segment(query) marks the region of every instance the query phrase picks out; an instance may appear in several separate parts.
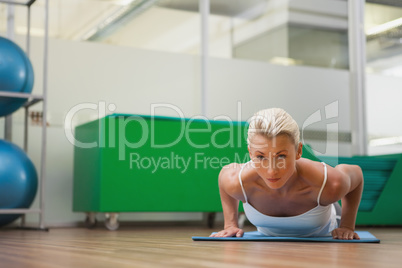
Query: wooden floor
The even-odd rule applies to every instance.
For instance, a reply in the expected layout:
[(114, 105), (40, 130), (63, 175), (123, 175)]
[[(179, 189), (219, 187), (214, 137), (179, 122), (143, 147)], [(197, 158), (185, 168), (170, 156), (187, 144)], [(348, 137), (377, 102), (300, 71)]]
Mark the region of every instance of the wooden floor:
[[(371, 232), (381, 240), (381, 244), (366, 244), (279, 242), (195, 242), (191, 240), (191, 236), (208, 236), (212, 230), (201, 226), (127, 226), (113, 232), (100, 227), (90, 230), (84, 228), (52, 229), (48, 232), (7, 229), (0, 229), (0, 267), (8, 268), (21, 267), (27, 268), (32, 267), (44, 268), (49, 267), (83, 267), (87, 268), (138, 267), (228, 267), (232, 268), (241, 267), (338, 267), (402, 267), (402, 228), (361, 228)], [(246, 227), (245, 231), (253, 231), (253, 227)]]

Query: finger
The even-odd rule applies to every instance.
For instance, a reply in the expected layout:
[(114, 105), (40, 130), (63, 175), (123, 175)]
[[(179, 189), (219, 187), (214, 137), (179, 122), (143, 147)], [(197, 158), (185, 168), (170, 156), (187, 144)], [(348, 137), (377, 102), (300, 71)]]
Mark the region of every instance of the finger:
[(332, 235), (333, 239), (339, 239), (339, 236), (337, 231), (335, 229), (333, 232), (332, 230)]
[(356, 233), (354, 233), (354, 239), (360, 240), (360, 238), (358, 234)]
[(345, 240), (353, 240), (353, 233), (347, 232), (345, 234)]
[(339, 232), (338, 235), (338, 239), (343, 240), (345, 240), (345, 233), (341, 232)]
[(355, 232), (353, 231), (349, 232), (348, 231), (349, 239), (349, 240), (353, 240), (355, 236)]
[(229, 232), (225, 232), (222, 237), (229, 237), (233, 236), (233, 233)]
[(217, 237), (219, 233), (220, 232), (218, 232), (211, 234), (210, 237)]
[(346, 231), (343, 235), (343, 240), (349, 240), (349, 235)]
[(350, 234), (350, 240), (353, 240), (355, 238), (355, 234), (357, 233), (353, 232)]
[(239, 230), (236, 234), (236, 237), (242, 237), (244, 233), (244, 231), (243, 230)]

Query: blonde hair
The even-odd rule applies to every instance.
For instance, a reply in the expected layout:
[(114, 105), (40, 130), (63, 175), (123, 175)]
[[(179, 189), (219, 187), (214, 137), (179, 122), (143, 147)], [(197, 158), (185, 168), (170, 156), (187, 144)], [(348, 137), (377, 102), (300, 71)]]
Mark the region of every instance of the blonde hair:
[(284, 110), (280, 108), (271, 108), (269, 109), (262, 110), (256, 113), (250, 118), (249, 123), (247, 142), (250, 146), (250, 140), (256, 135), (262, 135), (268, 138), (272, 138), (281, 134), (287, 134), (294, 143), (297, 148), (300, 138), (300, 133), (299, 128), (295, 120)]

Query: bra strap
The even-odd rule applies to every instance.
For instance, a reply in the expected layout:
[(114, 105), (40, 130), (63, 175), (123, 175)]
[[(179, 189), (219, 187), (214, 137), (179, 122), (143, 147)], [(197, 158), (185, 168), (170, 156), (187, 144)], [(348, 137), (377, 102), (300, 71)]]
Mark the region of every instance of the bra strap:
[(320, 198), (323, 190), (326, 184), (327, 180), (327, 166), (323, 161), (322, 163), (324, 166), (324, 180), (318, 196), (317, 201), (317, 202), (320, 207)]
[(243, 170), (243, 169), (247, 164), (247, 163), (243, 165), (239, 173), (239, 180), (242, 191), (245, 199), (246, 203), (248, 202), (247, 200), (247, 196), (242, 183), (241, 174)]

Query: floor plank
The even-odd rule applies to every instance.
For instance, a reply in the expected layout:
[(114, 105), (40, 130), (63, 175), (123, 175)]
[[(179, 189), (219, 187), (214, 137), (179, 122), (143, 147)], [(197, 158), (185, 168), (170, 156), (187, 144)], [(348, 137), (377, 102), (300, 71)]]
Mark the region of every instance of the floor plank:
[[(380, 244), (353, 244), (298, 242), (195, 242), (191, 240), (191, 236), (208, 236), (212, 230), (198, 226), (131, 226), (122, 228), (114, 232), (101, 228), (90, 230), (82, 228), (58, 229), (52, 229), (48, 232), (7, 229), (0, 229), (0, 267), (30, 267), (34, 268), (61, 267), (94, 267), (98, 268), (107, 267), (180, 267), (264, 267), (268, 266), (281, 267), (401, 267), (402, 259), (402, 228), (364, 228), (382, 240)], [(244, 231), (253, 231), (253, 227), (247, 227)]]

